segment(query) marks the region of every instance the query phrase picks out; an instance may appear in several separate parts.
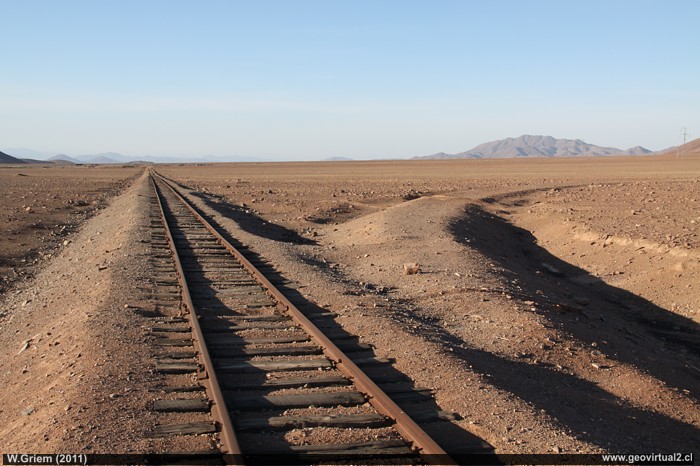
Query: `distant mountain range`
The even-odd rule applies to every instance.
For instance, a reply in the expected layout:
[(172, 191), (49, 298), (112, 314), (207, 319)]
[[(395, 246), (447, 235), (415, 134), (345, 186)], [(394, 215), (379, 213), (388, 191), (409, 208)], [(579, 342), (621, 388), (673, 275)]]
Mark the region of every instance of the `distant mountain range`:
[[(655, 153), (639, 145), (625, 150), (616, 148), (597, 146), (580, 140), (558, 139), (548, 136), (523, 135), (516, 138), (508, 138), (481, 144), (467, 151), (454, 154), (441, 152), (426, 156), (413, 157), (413, 159), (500, 158), (608, 156), (619, 155), (645, 155)], [(258, 157), (228, 156), (175, 157), (163, 156), (147, 156), (131, 157), (113, 152), (74, 156), (36, 151), (31, 149), (6, 149), (4, 153), (0, 151), (0, 163), (6, 164), (10, 163), (19, 164), (27, 163), (94, 164), (159, 163), (204, 163), (227, 162), (262, 162), (272, 160)], [(332, 161), (353, 160), (346, 157), (331, 157), (324, 160)], [(666, 153), (676, 148), (670, 148), (656, 153)]]
[(47, 160), (52, 162), (59, 161), (67, 162), (76, 164), (80, 164), (84, 162), (77, 159), (64, 154), (60, 154), (49, 158)]
[(32, 149), (20, 148), (6, 149), (5, 151), (13, 155), (15, 159), (25, 160), (25, 157), (40, 160), (33, 160), (34, 163), (51, 163), (98, 164), (115, 164), (138, 163), (201, 163), (224, 162), (257, 162), (266, 161), (266, 159), (256, 157), (234, 156), (205, 156), (189, 157), (185, 158), (181, 157), (165, 156), (144, 156), (132, 157), (113, 152), (74, 156), (38, 151)]
[(88, 164), (121, 163), (128, 163), (130, 158), (115, 153), (111, 153), (73, 157), (63, 154), (55, 155), (51, 156), (50, 154), (29, 149), (11, 149), (7, 152), (11, 152), (13, 156), (0, 151), (0, 163), (25, 164)]
[(50, 161), (63, 161), (78, 164), (117, 164), (128, 163), (132, 161), (132, 158), (119, 154), (120, 153), (108, 152), (110, 153), (105, 153), (89, 155), (83, 155), (74, 157), (63, 154), (56, 155), (47, 159)]
[(524, 135), (516, 138), (508, 138), (482, 144), (467, 151), (454, 154), (449, 154), (442, 152), (426, 156), (412, 157), (418, 159), (489, 158), (543, 157), (607, 156), (616, 155), (641, 155), (652, 154), (653, 152), (640, 146), (635, 147), (624, 150), (608, 147), (603, 147), (589, 144), (581, 140), (557, 139), (550, 136)]

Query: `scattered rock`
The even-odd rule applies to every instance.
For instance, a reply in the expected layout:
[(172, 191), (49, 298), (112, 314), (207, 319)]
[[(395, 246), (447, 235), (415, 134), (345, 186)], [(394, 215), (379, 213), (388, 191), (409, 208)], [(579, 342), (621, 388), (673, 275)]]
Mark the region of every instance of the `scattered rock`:
[(23, 345), (22, 347), (17, 354), (19, 355), (20, 354), (25, 351), (25, 350), (29, 348), (31, 340), (26, 340)]
[(21, 414), (24, 416), (28, 416), (35, 412), (35, 408), (31, 406), (29, 406), (21, 411)]
[(421, 197), (422, 193), (418, 191), (412, 189), (405, 194), (401, 197), (405, 200), (413, 200)]
[(415, 263), (404, 263), (403, 266), (403, 274), (406, 275), (412, 275), (420, 273), (421, 271), (419, 264)]
[(542, 261), (541, 265), (543, 269), (552, 275), (560, 277), (563, 277), (564, 275), (560, 270), (548, 263)]

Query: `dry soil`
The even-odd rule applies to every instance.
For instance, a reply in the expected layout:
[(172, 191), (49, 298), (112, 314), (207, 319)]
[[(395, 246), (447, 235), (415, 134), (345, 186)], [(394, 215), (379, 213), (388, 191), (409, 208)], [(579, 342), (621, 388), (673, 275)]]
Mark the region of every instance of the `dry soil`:
[[(700, 424), (697, 387), (700, 376), (698, 324), (700, 313), (698, 234), (700, 195), (700, 155), (681, 158), (667, 157), (523, 160), (286, 163), (156, 167), (159, 172), (185, 185), (191, 198), (223, 229), (273, 263), (280, 274), (299, 285), (300, 298), (339, 314), (338, 323), (375, 346), (377, 355), (396, 358), (396, 367), (424, 387), (435, 388), (438, 405), (463, 416), (454, 426), (485, 439), (501, 453), (689, 451), (696, 447)], [(137, 169), (116, 169), (104, 185), (87, 185), (65, 196), (48, 190), (42, 199), (58, 195), (57, 206), (84, 199), (91, 193), (105, 200), (107, 208), (54, 241), (61, 247), (37, 267), (31, 277), (22, 278), (23, 263), (12, 262), (18, 277), (1, 295), (0, 343), (7, 350), (0, 363), (6, 390), (0, 402), (0, 412), (7, 421), (0, 431), (0, 442), (7, 449), (125, 452), (166, 451), (171, 445), (143, 437), (159, 420), (145, 409), (158, 386), (144, 320), (135, 310), (150, 306), (138, 294), (147, 277), (147, 184), (143, 173), (118, 197), (116, 188), (134, 178)], [(0, 229), (10, 259), (27, 255), (26, 235), (9, 233), (12, 222)], [(19, 200), (10, 215), (43, 219), (53, 210), (33, 201), (29, 213)], [(13, 199), (29, 190), (33, 171), (11, 175)], [(46, 170), (47, 186), (61, 186), (61, 176)], [(403, 264), (416, 264), (420, 273), (405, 276)], [(216, 440), (204, 437), (196, 447), (203, 448)], [(9, 198), (8, 184), (2, 184), (3, 199)], [(448, 445), (450, 436), (435, 432)]]

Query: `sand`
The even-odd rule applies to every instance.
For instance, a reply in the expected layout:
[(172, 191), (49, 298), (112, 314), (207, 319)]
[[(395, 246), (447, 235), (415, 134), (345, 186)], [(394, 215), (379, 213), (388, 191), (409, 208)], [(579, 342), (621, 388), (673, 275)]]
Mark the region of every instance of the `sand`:
[[(163, 166), (157, 170), (194, 190), (189, 196), (223, 228), (275, 265), (278, 272), (299, 286), (300, 299), (338, 313), (338, 324), (376, 346), (375, 354), (395, 358), (395, 366), (421, 386), (435, 389), (438, 405), (461, 415), (454, 432), (434, 431), (447, 448), (458, 449), (460, 431), (481, 437), (502, 453), (596, 452), (679, 451), (694, 449), (700, 426), (697, 389), (700, 372), (697, 335), (700, 312), (698, 237), (700, 194), (700, 156), (667, 157), (524, 160), (361, 162)], [(145, 408), (159, 382), (149, 371), (153, 349), (140, 317), (123, 305), (148, 306), (135, 296), (149, 269), (138, 264), (148, 255), (145, 178), (141, 177), (119, 196), (103, 187), (107, 207), (81, 223), (61, 251), (37, 265), (35, 277), (15, 279), (3, 293), (0, 341), (9, 350), (0, 363), (8, 389), (0, 404), (0, 412), (8, 421), (0, 436), (6, 448), (30, 448), (39, 443), (43, 452), (67, 446), (82, 451), (130, 452), (163, 451), (177, 446), (143, 439), (158, 420)], [(406, 263), (419, 264), (420, 274), (403, 275)], [(30, 337), (30, 347), (17, 354)]]

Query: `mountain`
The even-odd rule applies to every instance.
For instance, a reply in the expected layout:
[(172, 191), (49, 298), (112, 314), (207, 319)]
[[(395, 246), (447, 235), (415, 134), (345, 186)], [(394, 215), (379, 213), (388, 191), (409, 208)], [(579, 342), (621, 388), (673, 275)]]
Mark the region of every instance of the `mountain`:
[(82, 155), (75, 157), (83, 163), (118, 163), (127, 162), (133, 159), (118, 153), (112, 152), (105, 152), (107, 153), (102, 153), (86, 155)]
[(40, 160), (28, 158), (21, 158), (20, 160), (28, 164), (43, 165), (50, 165), (54, 164), (54, 162), (45, 160)]
[(8, 153), (14, 154), (15, 157), (22, 159), (26, 158), (40, 160), (46, 160), (50, 157), (56, 155), (56, 152), (48, 152), (25, 148), (8, 148), (4, 150)]
[(586, 143), (581, 140), (556, 139), (550, 136), (523, 135), (516, 138), (508, 138), (482, 144), (467, 151), (455, 154), (446, 154), (442, 152), (428, 156), (413, 158), (430, 159), (461, 158), (504, 158), (527, 157), (557, 157), (590, 156), (633, 155), (651, 154), (653, 152), (639, 146), (625, 150), (615, 148), (598, 146)]
[(83, 163), (81, 161), (67, 155), (63, 154), (59, 154), (49, 158), (48, 160), (50, 161), (59, 162), (67, 162), (75, 164), (79, 164)]
[(131, 161), (133, 159), (117, 153), (109, 152), (108, 153), (104, 153), (88, 155), (73, 156), (69, 156), (65, 154), (60, 154), (49, 158), (48, 160), (56, 162), (69, 162), (75, 164), (107, 164), (126, 163)]
[(99, 155), (92, 158), (87, 159), (83, 160), (83, 156), (79, 158), (83, 161), (80, 163), (99, 164), (114, 164), (123, 163), (119, 161), (106, 156), (107, 155)]
[(0, 152), (0, 164), (26, 164), (26, 162), (2, 152)]
[(630, 148), (623, 151), (625, 155), (647, 155), (653, 153), (653, 151), (647, 149), (641, 146), (636, 146), (631, 148)]
[(681, 156), (698, 155), (700, 154), (700, 138), (696, 139), (676, 147), (672, 147), (665, 150), (659, 152), (660, 155), (677, 157)]
[(231, 155), (223, 156), (204, 155), (200, 156), (153, 156), (147, 155), (131, 156), (127, 156), (114, 152), (109, 152), (93, 154), (74, 155), (70, 156), (65, 154), (57, 154), (57, 152), (46, 152), (24, 148), (18, 149), (6, 149), (6, 152), (14, 154), (16, 158), (23, 159), (48, 160), (54, 163), (63, 164), (67, 163), (84, 164), (99, 164), (108, 163), (112, 164), (125, 163), (207, 163), (230, 162), (262, 162), (269, 161), (272, 159), (265, 157)]
[(335, 157), (331, 157), (323, 159), (323, 161), (351, 161), (355, 159), (353, 159), (348, 157), (338, 156), (333, 156)]
[(113, 152), (107, 152), (105, 153), (81, 155), (73, 157), (62, 156), (64, 160), (70, 160), (75, 163), (96, 164), (142, 163), (204, 163), (219, 162), (248, 161), (252, 162), (265, 161), (265, 159), (254, 157), (230, 156), (192, 156), (186, 157), (164, 156), (144, 156), (132, 157)]

